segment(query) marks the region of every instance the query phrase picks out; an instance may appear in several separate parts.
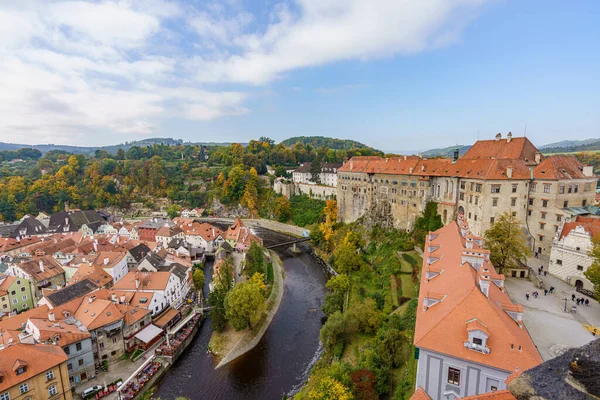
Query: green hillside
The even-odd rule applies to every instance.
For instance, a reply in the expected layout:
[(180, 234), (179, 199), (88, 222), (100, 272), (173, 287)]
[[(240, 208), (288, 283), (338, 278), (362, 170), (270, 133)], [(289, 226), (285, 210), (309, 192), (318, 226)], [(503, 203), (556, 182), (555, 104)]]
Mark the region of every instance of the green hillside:
[(298, 143), (305, 145), (309, 145), (315, 148), (325, 147), (336, 150), (347, 150), (354, 149), (371, 148), (364, 144), (353, 140), (345, 139), (341, 139), (319, 136), (299, 136), (289, 138), (281, 142), (281, 143), (287, 147), (291, 147)]

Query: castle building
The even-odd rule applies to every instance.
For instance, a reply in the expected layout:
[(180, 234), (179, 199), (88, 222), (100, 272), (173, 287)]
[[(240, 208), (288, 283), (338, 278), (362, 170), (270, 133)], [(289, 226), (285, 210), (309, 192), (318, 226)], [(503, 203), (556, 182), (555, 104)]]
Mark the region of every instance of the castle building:
[(337, 199), (338, 203), (338, 218), (344, 222), (351, 222), (367, 214), (389, 221), (398, 228), (411, 229), (417, 217), (421, 215), (428, 201), (436, 201), (444, 224), (454, 220), (459, 213), (463, 214), (473, 233), (480, 236), (493, 224), (498, 215), (508, 211), (523, 223), (531, 248), (539, 254), (549, 256), (554, 235), (566, 214), (563, 209), (593, 204), (597, 179), (591, 166), (584, 166), (573, 156), (558, 155), (546, 157), (525, 137), (514, 137), (509, 133), (505, 139), (497, 134), (494, 140), (478, 140), (460, 159), (457, 151), (452, 159), (430, 159), (414, 156), (383, 158), (378, 156), (354, 157), (345, 163), (338, 171)]

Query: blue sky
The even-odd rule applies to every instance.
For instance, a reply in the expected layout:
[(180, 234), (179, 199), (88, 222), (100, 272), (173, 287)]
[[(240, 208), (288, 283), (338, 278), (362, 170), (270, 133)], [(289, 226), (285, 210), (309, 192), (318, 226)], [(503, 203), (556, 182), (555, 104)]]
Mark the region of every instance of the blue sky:
[(320, 0), (188, 2), (180, 1), (28, 1), (0, 5), (0, 55), (5, 61), (0, 66), (0, 141), (27, 143), (109, 144), (148, 137), (173, 137), (193, 141), (246, 141), (266, 135), (278, 141), (297, 135), (315, 135), (354, 139), (384, 150), (411, 151), (472, 142), (479, 138), (490, 138), (498, 132), (521, 135), (525, 132), (538, 145), (561, 140), (600, 137), (600, 3), (593, 1), (414, 0)]

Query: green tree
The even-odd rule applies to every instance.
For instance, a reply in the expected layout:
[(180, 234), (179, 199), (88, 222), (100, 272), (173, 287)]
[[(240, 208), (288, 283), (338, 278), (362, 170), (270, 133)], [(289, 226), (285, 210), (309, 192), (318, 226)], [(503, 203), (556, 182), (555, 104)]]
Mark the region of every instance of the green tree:
[(252, 242), (246, 254), (245, 261), (245, 267), (244, 272), (246, 276), (251, 277), (256, 273), (266, 274), (267, 268), (267, 262), (264, 250), (260, 245), (255, 242)]
[(226, 318), (237, 331), (248, 328), (252, 329), (252, 325), (257, 321), (265, 308), (266, 302), (262, 288), (255, 282), (251, 281), (248, 281), (237, 284), (225, 299)]
[(194, 284), (196, 289), (199, 290), (203, 288), (205, 280), (204, 272), (200, 269), (195, 269), (192, 276), (193, 278)]
[(336, 269), (337, 272), (343, 274), (347, 274), (360, 269), (363, 264), (362, 256), (359, 253), (359, 249), (357, 244), (358, 240), (352, 232), (348, 232), (342, 242), (337, 247), (334, 252), (334, 257)]
[(505, 212), (496, 219), (496, 221), (485, 233), (484, 239), (486, 248), (490, 250), (490, 258), (494, 266), (498, 267), (500, 274), (506, 268), (514, 268), (526, 263), (527, 258), (531, 256), (531, 252), (526, 243), (526, 238), (519, 223), (514, 216), (507, 212)]
[(340, 342), (345, 343), (347, 325), (346, 327), (346, 320), (344, 316), (341, 312), (335, 312), (330, 315), (325, 323), (321, 329), (320, 334), (320, 339), (324, 346), (330, 350)]
[(310, 181), (311, 181), (318, 184), (321, 183), (320, 179), (320, 175), (322, 167), (321, 161), (319, 158), (315, 158), (317, 159), (313, 160), (310, 166), (310, 170), (311, 176)]
[(593, 284), (595, 297), (600, 301), (600, 236), (597, 236), (592, 239), (593, 246), (588, 254), (592, 259), (592, 264), (587, 269), (584, 273), (585, 277)]
[(423, 215), (416, 219), (414, 228), (413, 235), (417, 243), (423, 245), (425, 241), (425, 237), (428, 232), (437, 230), (444, 226), (440, 216), (437, 211), (437, 203), (430, 200), (426, 205)]
[(179, 206), (175, 204), (172, 204), (167, 207), (167, 213), (168, 217), (172, 219), (178, 216), (180, 212), (180, 208)]
[(360, 303), (354, 304), (348, 312), (352, 315), (352, 319), (356, 322), (356, 327), (360, 332), (367, 333), (375, 333), (381, 324), (381, 314), (377, 309), (375, 300), (371, 298), (368, 298)]

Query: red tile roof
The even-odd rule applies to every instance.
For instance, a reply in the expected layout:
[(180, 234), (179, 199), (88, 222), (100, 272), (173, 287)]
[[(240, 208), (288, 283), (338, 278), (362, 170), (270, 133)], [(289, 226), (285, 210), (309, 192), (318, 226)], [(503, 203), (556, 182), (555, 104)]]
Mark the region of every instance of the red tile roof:
[(421, 386), (420, 385), (410, 398), (410, 400), (431, 400), (431, 398)]
[(516, 400), (516, 398), (511, 394), (509, 390), (502, 390), (500, 391), (495, 391), (477, 395), (462, 398), (462, 400)]
[(535, 155), (539, 150), (525, 137), (516, 137), (508, 140), (508, 138), (496, 140), (478, 140), (465, 154), (462, 158), (469, 159), (521, 159), (527, 162), (535, 162)]
[(570, 234), (570, 232), (579, 226), (583, 227), (585, 231), (589, 234), (591, 238), (597, 237), (600, 233), (600, 219), (596, 218), (578, 216), (575, 221), (565, 223), (560, 234), (560, 239), (562, 239)]
[[(542, 360), (527, 330), (513, 319), (498, 303), (513, 304), (506, 292), (490, 281), (489, 286), (489, 298), (480, 290), (478, 272), (467, 262), (463, 264), (462, 255), (465, 245), (465, 240), (461, 235), (458, 223), (454, 222), (427, 236), (424, 258), (423, 269), (427, 269), (427, 260), (430, 246), (441, 246), (436, 252), (436, 257), (441, 257), (435, 262), (444, 268), (444, 273), (439, 275), (435, 279), (427, 280), (424, 272), (421, 277), (419, 301), (414, 341), (415, 346), (511, 372), (517, 367), (524, 370), (540, 364)], [(463, 343), (468, 340), (467, 323), (475, 318), (484, 325), (489, 333), (487, 342), (490, 352), (486, 354), (466, 348)], [(446, 294), (444, 300), (425, 310), (424, 305), (425, 298), (429, 292)], [(481, 268), (487, 268), (490, 274), (495, 273), (494, 266), (486, 259)]]

